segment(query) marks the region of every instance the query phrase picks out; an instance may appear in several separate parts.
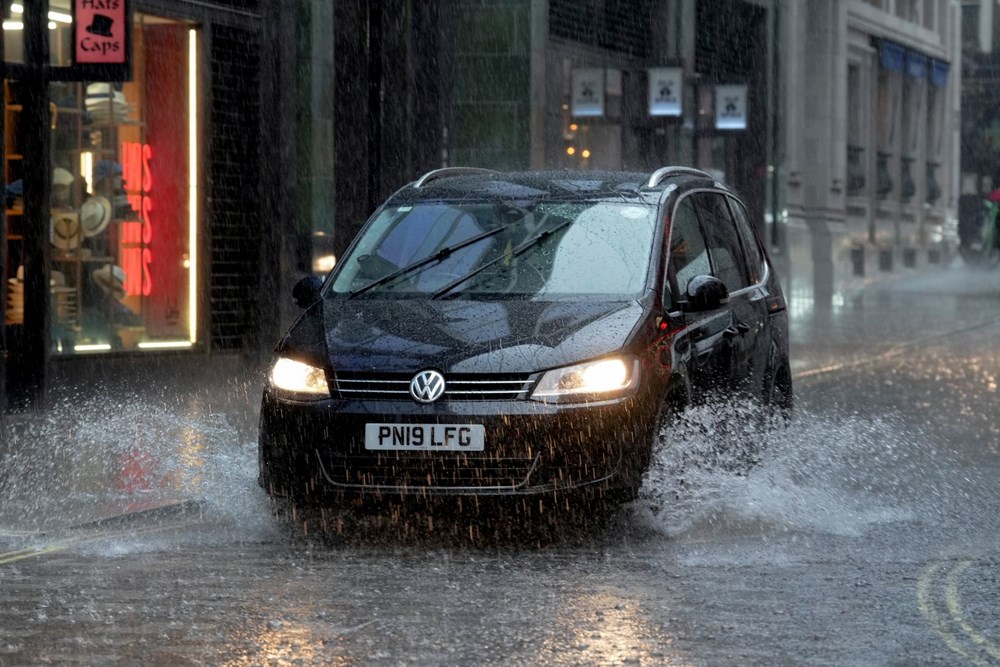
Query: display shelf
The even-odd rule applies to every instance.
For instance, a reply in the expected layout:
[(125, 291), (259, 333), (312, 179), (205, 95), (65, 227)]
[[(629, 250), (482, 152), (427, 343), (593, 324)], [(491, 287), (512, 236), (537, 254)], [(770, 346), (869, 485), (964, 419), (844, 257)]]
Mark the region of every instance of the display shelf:
[(77, 262), (86, 263), (112, 263), (116, 261), (116, 258), (109, 256), (87, 256), (87, 257), (71, 255), (52, 256), (53, 261), (64, 263), (73, 263)]

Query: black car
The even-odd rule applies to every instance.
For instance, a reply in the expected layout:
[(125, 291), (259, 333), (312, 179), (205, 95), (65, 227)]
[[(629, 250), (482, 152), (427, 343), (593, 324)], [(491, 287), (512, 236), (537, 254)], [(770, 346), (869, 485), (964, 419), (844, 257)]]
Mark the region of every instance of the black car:
[(774, 271), (739, 198), (703, 171), (668, 166), (652, 174), (552, 172), (503, 173), (469, 168), (436, 169), (398, 191), (373, 215), (325, 281), (305, 278), (292, 296), (305, 310), (280, 341), (261, 405), (258, 482), (271, 495), (305, 503), (335, 503), (351, 496), (520, 495), (588, 493), (628, 498), (638, 490), (664, 419), (708, 395), (755, 397), (775, 411), (790, 411), (792, 398), (785, 303)]

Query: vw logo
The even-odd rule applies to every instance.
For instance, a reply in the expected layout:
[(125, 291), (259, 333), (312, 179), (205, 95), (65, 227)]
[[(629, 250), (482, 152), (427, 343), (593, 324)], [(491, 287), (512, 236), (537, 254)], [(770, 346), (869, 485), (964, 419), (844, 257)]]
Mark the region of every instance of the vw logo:
[(445, 389), (445, 380), (442, 374), (434, 370), (424, 370), (417, 374), (411, 381), (409, 387), (411, 394), (416, 401), (423, 403), (430, 403), (435, 401), (441, 397)]

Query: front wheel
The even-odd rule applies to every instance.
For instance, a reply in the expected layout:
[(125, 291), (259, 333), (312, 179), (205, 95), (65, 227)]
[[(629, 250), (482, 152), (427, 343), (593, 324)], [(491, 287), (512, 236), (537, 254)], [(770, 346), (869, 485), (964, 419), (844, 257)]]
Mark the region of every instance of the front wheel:
[(771, 384), (766, 404), (768, 421), (770, 426), (786, 426), (791, 422), (794, 411), (794, 398), (790, 368), (786, 365), (778, 370)]

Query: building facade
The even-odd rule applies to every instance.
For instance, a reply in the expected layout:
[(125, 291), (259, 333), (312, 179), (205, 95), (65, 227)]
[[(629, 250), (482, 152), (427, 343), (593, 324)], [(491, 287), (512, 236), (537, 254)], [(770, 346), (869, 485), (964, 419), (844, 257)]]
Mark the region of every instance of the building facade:
[[(347, 91), (347, 103), (335, 102), (331, 207), (336, 209), (324, 267), (380, 199), (423, 169), (450, 164), (499, 168), (652, 169), (665, 164), (686, 164), (705, 169), (740, 193), (782, 267), (791, 295), (804, 306), (830, 307), (854, 288), (886, 274), (947, 262), (954, 251), (958, 200), (962, 14), (959, 0), (527, 0), (393, 0), (374, 9), (361, 2), (338, 2), (333, 24), (334, 90)], [(351, 117), (372, 122), (366, 136), (336, 134)], [(363, 63), (344, 74), (338, 62)], [(317, 70), (309, 86), (327, 76)]]
[(776, 161), (780, 202), (776, 234), (787, 252), (785, 265), (792, 299), (801, 307), (837, 305), (850, 288), (886, 273), (946, 262), (955, 250), (959, 185), (961, 53), (961, 14), (958, 0), (798, 0), (781, 3), (779, 98), (783, 101), (779, 129), (780, 159)]
[[(169, 353), (203, 354), (255, 345), (262, 260), (262, 124), (261, 16), (255, 2), (228, 0), (195, 3), (182, 0), (135, 0), (107, 5), (111, 10), (86, 16), (89, 5), (68, 0), (3, 1), (3, 135), (5, 203), (0, 231), (0, 263), (3, 269), (3, 408), (38, 405), (43, 399), (51, 365), (86, 357), (124, 358)], [(117, 80), (93, 74), (93, 79), (74, 73), (74, 25), (86, 21), (87, 45), (110, 44), (125, 20), (132, 25), (126, 45), (131, 72)]]

